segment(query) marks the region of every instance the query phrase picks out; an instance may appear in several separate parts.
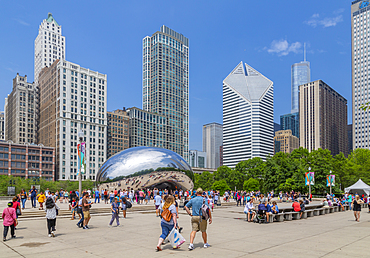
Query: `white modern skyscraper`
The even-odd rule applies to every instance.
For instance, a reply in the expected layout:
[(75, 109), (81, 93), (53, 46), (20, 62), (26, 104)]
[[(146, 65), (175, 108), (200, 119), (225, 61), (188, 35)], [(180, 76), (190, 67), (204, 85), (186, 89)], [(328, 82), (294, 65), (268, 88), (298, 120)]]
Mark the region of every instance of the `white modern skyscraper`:
[(207, 154), (204, 152), (203, 152), (196, 150), (190, 150), (189, 153), (189, 158), (191, 167), (204, 168), (209, 168), (209, 166), (207, 164)]
[(261, 157), (264, 161), (267, 155), (273, 155), (273, 139), (274, 135), (273, 120), (273, 82), (248, 65), (240, 62), (237, 66), (226, 78), (223, 82), (223, 164), (230, 167), (234, 167), (238, 162), (256, 157)]
[(203, 125), (203, 152), (207, 152), (207, 168), (211, 168), (216, 169), (220, 166), (220, 146), (222, 146), (223, 142), (223, 127), (221, 124), (217, 123), (208, 123), (210, 124)]
[(357, 0), (352, 2), (351, 11), (351, 23), (352, 31), (351, 35), (352, 39), (352, 125), (353, 149), (360, 148), (370, 148), (370, 135), (369, 131), (370, 127), (370, 122), (369, 111), (363, 111), (360, 106), (370, 101), (370, 61), (369, 57), (370, 45), (370, 6), (369, 1), (361, 1)]
[(147, 36), (143, 39), (143, 110), (166, 116), (168, 128), (167, 135), (167, 146), (163, 147), (177, 153), (187, 160), (189, 156), (189, 60), (189, 40), (181, 34), (163, 25), (160, 30), (154, 33), (151, 37)]
[(39, 27), (39, 31), (38, 35), (35, 40), (34, 65), (34, 81), (37, 86), (38, 80), (38, 76), (41, 71), (41, 69), (47, 66), (50, 67), (53, 62), (58, 59), (61, 60), (65, 60), (65, 49), (66, 45), (65, 38), (62, 34), (62, 28), (56, 21), (53, 17), (51, 13), (48, 13), (48, 18), (43, 20), (43, 21)]

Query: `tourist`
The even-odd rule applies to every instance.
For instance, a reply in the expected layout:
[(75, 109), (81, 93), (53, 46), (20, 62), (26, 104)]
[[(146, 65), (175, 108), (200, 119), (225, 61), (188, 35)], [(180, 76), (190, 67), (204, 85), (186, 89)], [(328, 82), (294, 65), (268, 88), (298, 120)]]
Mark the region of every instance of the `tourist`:
[(114, 198), (114, 194), (112, 190), (109, 195), (110, 203), (111, 204), (112, 203)]
[(143, 204), (144, 194), (143, 190), (139, 190), (138, 192), (139, 200), (139, 204)]
[(17, 237), (15, 235), (15, 227), (16, 227), (18, 223), (16, 215), (16, 212), (14, 208), (12, 208), (13, 204), (14, 203), (10, 202), (8, 203), (8, 207), (3, 210), (2, 215), (4, 229), (3, 234), (3, 241), (6, 241), (6, 239), (9, 229), (10, 226), (11, 230), (11, 237), (13, 238)]
[(368, 196), (367, 199), (368, 209), (369, 214), (370, 212), (370, 196)]
[(299, 200), (300, 208), (300, 218), (302, 218), (302, 216), (305, 210), (305, 202), (304, 204), (303, 200)]
[(84, 215), (82, 209), (82, 202), (83, 198), (80, 198), (78, 202), (77, 208), (77, 212), (80, 216), (80, 220), (79, 221), (76, 225), (80, 228), (84, 227), (83, 226), (84, 219)]
[(176, 199), (178, 198), (176, 197), (173, 198), (175, 199), (174, 202), (176, 208), (177, 220), (177, 228), (180, 234), (183, 228), (179, 226), (179, 221), (178, 223), (179, 216), (178, 207), (179, 207), (178, 203)]
[(121, 202), (122, 206), (121, 207), (123, 215), (123, 218), (126, 219), (127, 204), (127, 200), (126, 197), (123, 197)]
[(97, 203), (100, 203), (100, 193), (98, 189), (95, 191), (95, 201), (93, 202)]
[(295, 212), (300, 212), (301, 210), (300, 204), (298, 203), (297, 199), (294, 199), (294, 201), (292, 205), (294, 213)]
[(362, 200), (361, 201), (359, 195), (356, 195), (352, 203), (353, 205), (353, 209), (354, 213), (355, 221), (359, 222), (360, 220), (361, 207), (361, 204), (365, 203)]
[(155, 206), (156, 210), (156, 217), (160, 216), (159, 215), (159, 208), (162, 202), (162, 199), (160, 195), (159, 196), (159, 192), (157, 192), (157, 194), (154, 199)]
[[(13, 205), (12, 208), (14, 208), (16, 212), (16, 217), (18, 220), (18, 216), (22, 215), (21, 208), (21, 206), (18, 200), (18, 197), (16, 196), (14, 197), (13, 197), (12, 201)], [(15, 228), (16, 230), (16, 227)]]
[(240, 203), (240, 207), (242, 205), (241, 202), (241, 195), (239, 190), (236, 194), (236, 198), (235, 198), (237, 201), (237, 205), (238, 207)]
[(149, 204), (148, 203), (150, 200), (150, 195), (151, 193), (148, 189), (145, 195), (145, 204)]
[(36, 202), (37, 190), (34, 185), (33, 188), (29, 191), (31, 196), (30, 195), (31, 200), (32, 208), (36, 208)]
[(20, 195), (22, 205), (22, 209), (25, 209), (25, 204), (27, 200), (27, 195), (24, 189), (22, 189)]
[(44, 193), (46, 194), (44, 195), (48, 197), (50, 193), (49, 188), (47, 188)]
[(37, 199), (39, 203), (40, 207), (39, 206), (39, 210), (43, 210), (43, 204), (46, 198), (46, 196), (42, 193), (44, 192), (40, 191), (40, 194), (37, 195)]
[(161, 221), (162, 234), (160, 235), (157, 247), (157, 251), (162, 251), (161, 246), (163, 242), (167, 237), (173, 228), (176, 228), (177, 222), (177, 215), (176, 208), (174, 204), (175, 201), (173, 196), (172, 195), (168, 195), (161, 211), (162, 218)]
[(109, 227), (112, 227), (112, 224), (116, 218), (117, 227), (121, 226), (120, 225), (119, 220), (119, 201), (118, 203), (119, 198), (117, 197), (115, 197), (113, 203), (111, 204), (112, 216), (111, 220), (109, 224)]
[(352, 194), (348, 194), (347, 200), (349, 207), (350, 210), (352, 210), (353, 197)]
[(104, 193), (104, 200), (105, 204), (108, 204), (108, 192), (105, 188)]
[(329, 208), (329, 205), (327, 200), (325, 198), (323, 201), (323, 207), (325, 208)]
[(89, 196), (88, 192), (86, 192), (83, 197), (82, 200), (82, 209), (84, 220), (83, 225), (83, 229), (89, 229), (88, 224), (90, 220), (91, 216), (90, 215), (90, 209), (91, 203), (89, 201)]
[(248, 200), (250, 201), (248, 202), (247, 202), (244, 209), (244, 213), (247, 214), (247, 221), (249, 222), (253, 221), (255, 214), (254, 210), (255, 210), (253, 203), (253, 199), (252, 198)]
[[(196, 192), (196, 197), (195, 197), (188, 202), (185, 207), (186, 212), (191, 216), (192, 231), (190, 235), (190, 241), (189, 250), (193, 250), (194, 249), (194, 245), (193, 244), (196, 233), (197, 232), (201, 230), (204, 243), (204, 248), (208, 248), (210, 246), (207, 241), (207, 235), (206, 231), (207, 227), (207, 220), (203, 219), (202, 220), (201, 208), (204, 202), (202, 195), (203, 191), (201, 188), (198, 188)], [(210, 210), (209, 212), (209, 224), (213, 223), (212, 222), (212, 218)], [(190, 212), (189, 208), (192, 208), (192, 213)]]
[(278, 206), (275, 200), (274, 202), (273, 200), (271, 209), (273, 214), (278, 214), (279, 212)]
[[(71, 220), (74, 220), (77, 212), (78, 203), (76, 202), (75, 198), (72, 199), (71, 210), (72, 216)], [(78, 212), (80, 219), (81, 217), (81, 216)]]
[(57, 208), (59, 211), (59, 208), (52, 197), (48, 197), (45, 203), (45, 208), (47, 221), (48, 235), (50, 237), (55, 237), (55, 232), (54, 234), (56, 223)]

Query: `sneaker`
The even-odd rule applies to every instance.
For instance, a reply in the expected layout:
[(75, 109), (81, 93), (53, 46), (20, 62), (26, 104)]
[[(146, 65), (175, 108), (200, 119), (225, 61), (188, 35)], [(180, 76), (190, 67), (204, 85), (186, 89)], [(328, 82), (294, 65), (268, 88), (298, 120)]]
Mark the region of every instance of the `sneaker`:
[(13, 235), (12, 238), (16, 238), (16, 235)]
[(90, 229), (88, 225), (84, 226), (88, 229)]
[(179, 232), (180, 234), (183, 229), (183, 227), (181, 227), (179, 228)]
[(87, 227), (85, 226), (83, 226), (83, 229), (87, 229)]
[(6, 238), (3, 238), (4, 243), (6, 240)]
[(112, 228), (112, 225), (109, 224), (108, 227)]
[(52, 231), (51, 233), (52, 237), (55, 237), (55, 233)]
[(211, 246), (207, 243), (205, 243), (204, 246), (204, 248), (207, 248)]
[(52, 237), (51, 233), (50, 235), (49, 233), (48, 237)]
[(194, 247), (191, 243), (188, 248), (190, 250), (188, 251), (194, 250)]
[(75, 224), (80, 228), (81, 228), (81, 225), (79, 224)]

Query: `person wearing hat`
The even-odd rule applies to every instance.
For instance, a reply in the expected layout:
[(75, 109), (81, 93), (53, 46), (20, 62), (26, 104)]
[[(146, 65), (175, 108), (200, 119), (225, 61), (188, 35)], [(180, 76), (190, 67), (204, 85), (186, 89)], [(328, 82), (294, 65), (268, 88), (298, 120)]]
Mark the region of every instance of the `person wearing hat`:
[(3, 241), (6, 241), (6, 238), (9, 230), (9, 226), (11, 229), (11, 234), (12, 238), (15, 238), (15, 227), (18, 223), (15, 209), (12, 207), (14, 203), (10, 202), (8, 203), (8, 207), (3, 210), (2, 215), (4, 228), (3, 235)]
[(116, 219), (117, 227), (121, 226), (120, 225), (119, 220), (119, 197), (117, 197), (119, 196), (115, 197), (113, 203), (111, 204), (112, 216), (111, 220), (109, 224), (109, 227), (112, 227), (112, 224), (115, 219)]

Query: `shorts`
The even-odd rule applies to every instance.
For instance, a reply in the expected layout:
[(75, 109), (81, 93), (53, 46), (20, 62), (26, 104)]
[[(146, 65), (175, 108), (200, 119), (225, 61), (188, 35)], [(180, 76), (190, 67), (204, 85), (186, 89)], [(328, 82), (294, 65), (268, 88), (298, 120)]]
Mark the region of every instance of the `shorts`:
[(191, 217), (192, 231), (196, 231), (206, 232), (207, 226), (207, 220), (203, 219), (200, 222), (201, 217), (199, 216), (193, 216)]
[(139, 197), (139, 200), (143, 200), (143, 197)]
[(83, 211), (84, 219), (86, 219), (91, 218), (90, 213), (89, 211)]
[(155, 205), (157, 211), (157, 208), (158, 210), (160, 205)]
[(246, 212), (248, 211), (243, 212), (246, 214), (248, 214), (248, 213), (252, 215), (254, 213), (251, 209), (250, 211)]

